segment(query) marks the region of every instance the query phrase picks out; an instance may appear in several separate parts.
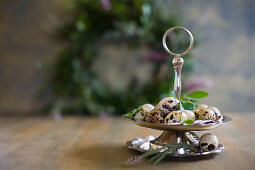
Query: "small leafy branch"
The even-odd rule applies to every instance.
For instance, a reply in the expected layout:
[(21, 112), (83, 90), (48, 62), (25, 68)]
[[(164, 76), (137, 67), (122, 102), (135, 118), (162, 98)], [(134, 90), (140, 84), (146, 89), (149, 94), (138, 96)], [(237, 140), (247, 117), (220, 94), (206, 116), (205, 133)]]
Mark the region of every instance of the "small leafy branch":
[[(200, 102), (197, 99), (203, 98), (208, 96), (208, 93), (204, 91), (194, 91), (186, 95), (182, 96), (181, 97), (179, 105), (179, 110), (189, 110), (193, 111), (195, 108), (195, 106), (198, 106)], [(171, 97), (176, 97), (173, 91)]]
[[(178, 106), (178, 109), (183, 111), (184, 110), (189, 110), (193, 111), (194, 110), (196, 105), (199, 105), (200, 102), (197, 100), (195, 99), (198, 99), (203, 98), (208, 96), (208, 93), (204, 91), (194, 91), (186, 95), (182, 96), (180, 102)], [(134, 114), (141, 110), (142, 109), (142, 105), (141, 105), (137, 108), (132, 110), (132, 111), (125, 114), (122, 116), (128, 118), (133, 119)], [(174, 97), (177, 98), (174, 92), (172, 90), (170, 96), (170, 97)], [(188, 121), (186, 122), (183, 123), (190, 124), (191, 121)], [(192, 121), (191, 125), (193, 123)]]
[(145, 158), (149, 158), (149, 162), (156, 164), (163, 160), (167, 155), (168, 154), (175, 152), (177, 149), (181, 149), (182, 148), (189, 151), (190, 152), (195, 152), (196, 150), (196, 148), (192, 145), (190, 145), (186, 143), (179, 143), (177, 144), (166, 144), (164, 145), (160, 148), (156, 149), (152, 149), (143, 154), (139, 156), (135, 156), (128, 159), (127, 161), (120, 165), (125, 167), (130, 166), (134, 166), (140, 164)]
[(142, 109), (142, 105), (141, 104), (138, 108), (134, 109), (130, 112), (127, 113), (122, 116), (123, 117), (124, 117), (128, 118), (133, 119), (134, 114), (141, 110)]
[(190, 125), (194, 123), (194, 120), (188, 119), (185, 120), (180, 122), (180, 124), (183, 124), (181, 125), (185, 124)]

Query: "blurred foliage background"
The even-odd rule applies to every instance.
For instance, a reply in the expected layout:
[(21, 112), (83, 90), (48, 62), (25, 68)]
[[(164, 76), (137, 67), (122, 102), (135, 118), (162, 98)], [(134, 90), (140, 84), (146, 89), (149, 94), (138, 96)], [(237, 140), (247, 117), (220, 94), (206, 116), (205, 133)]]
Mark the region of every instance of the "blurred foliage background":
[[(56, 39), (61, 45), (61, 49), (54, 64), (50, 73), (50, 79), (46, 87), (47, 91), (52, 94), (52, 98), (48, 102), (44, 109), (46, 111), (57, 107), (60, 112), (67, 113), (71, 113), (98, 114), (104, 112), (111, 114), (122, 114), (139, 105), (145, 103), (156, 103), (162, 98), (169, 95), (172, 90), (174, 76), (171, 62), (172, 58), (167, 55), (164, 50), (161, 43), (164, 32), (171, 27), (182, 24), (181, 19), (173, 12), (164, 13), (155, 1), (151, 0), (137, 0), (133, 1), (127, 0), (103, 0), (99, 1), (85, 0), (75, 0), (67, 4), (68, 14), (68, 19), (61, 23), (59, 28), (55, 32)], [(145, 83), (141, 84), (138, 77), (132, 76), (125, 89), (112, 88), (107, 84), (99, 80), (98, 73), (92, 68), (101, 48), (107, 44), (111, 44), (117, 48), (120, 43), (128, 47), (130, 51), (134, 50), (138, 48), (143, 48), (146, 52), (138, 57), (140, 61), (152, 64), (152, 72), (148, 72), (150, 80)], [(179, 32), (168, 37), (171, 41), (168, 44), (173, 51), (177, 51), (185, 50), (189, 44), (189, 38)], [(192, 63), (190, 55), (185, 56), (185, 63), (183, 69), (183, 75), (192, 71)], [(126, 64), (130, 71), (138, 69), (133, 67), (127, 62)], [(117, 56), (121, 59), (124, 55)], [(179, 42), (177, 37), (182, 38)], [(120, 71), (124, 67), (119, 67)], [(119, 82), (112, 82), (113, 84)], [(114, 64), (114, 62), (108, 64)]]
[[(165, 30), (172, 26), (181, 25), (191, 30), (198, 45), (191, 52), (192, 56), (183, 57), (185, 61), (183, 79), (183, 86), (186, 92), (207, 87), (215, 87), (204, 89), (209, 92), (209, 96), (200, 102), (216, 106), (224, 112), (255, 112), (255, 96), (254, 89), (255, 83), (254, 58), (255, 50), (254, 46), (255, 40), (255, 4), (254, 0), (212, 1), (198, 0), (194, 1), (172, 0), (142, 1), (108, 1), (98, 0), (94, 1), (62, 0), (2, 0), (0, 4), (0, 62), (0, 114), (39, 114), (42, 110), (55, 112), (100, 114), (105, 113), (120, 114), (125, 113), (141, 103), (155, 103), (167, 94), (173, 84), (173, 73), (171, 59), (165, 52), (161, 44), (161, 39)], [(180, 31), (170, 35), (168, 44), (174, 51), (183, 50), (187, 47), (187, 36)], [(37, 92), (42, 88), (40, 97)]]

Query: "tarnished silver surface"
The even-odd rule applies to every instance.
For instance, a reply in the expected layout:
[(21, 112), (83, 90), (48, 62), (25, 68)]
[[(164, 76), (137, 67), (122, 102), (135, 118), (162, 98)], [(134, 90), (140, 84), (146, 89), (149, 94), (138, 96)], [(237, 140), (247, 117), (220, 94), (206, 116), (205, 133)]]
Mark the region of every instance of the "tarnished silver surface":
[(152, 129), (166, 131), (201, 131), (213, 129), (222, 125), (223, 124), (228, 122), (232, 120), (229, 116), (223, 115), (223, 120), (221, 121), (208, 121), (197, 120), (191, 125), (183, 125), (179, 123), (174, 123), (164, 124), (166, 123), (160, 124), (152, 123), (148, 123), (144, 121), (137, 121), (129, 119), (138, 125), (142, 127), (150, 128)]
[[(194, 41), (193, 35), (192, 34), (189, 30), (183, 27), (179, 26), (174, 26), (176, 27), (173, 27), (167, 30), (164, 35), (162, 39), (162, 43), (164, 48), (170, 55), (174, 56), (178, 56), (180, 57), (185, 55), (189, 53), (193, 47)], [(189, 46), (187, 50), (180, 54), (174, 53), (170, 50), (169, 49), (167, 46), (166, 41), (166, 37), (167, 39), (168, 34), (175, 30), (176, 30), (179, 29), (183, 30), (189, 34), (190, 38), (190, 42)]]
[[(138, 151), (145, 152), (151, 149), (155, 149), (162, 146), (162, 145), (167, 144), (186, 143), (193, 146), (198, 147), (199, 143), (199, 139), (194, 137), (193, 135), (190, 135), (188, 131), (200, 131), (212, 129), (218, 127), (223, 124), (232, 120), (230, 117), (223, 115), (223, 116), (220, 120), (215, 122), (213, 121), (196, 121), (191, 125), (183, 125), (179, 123), (165, 124), (161, 124), (149, 123), (138, 121), (133, 121), (140, 126), (164, 131), (160, 136), (156, 137), (152, 136), (148, 136), (143, 138), (139, 137), (134, 139), (127, 142), (127, 147), (130, 149), (136, 150)], [(204, 152), (200, 151), (195, 153), (191, 153), (183, 148), (177, 150), (173, 153), (167, 155), (170, 157), (190, 157), (206, 155), (214, 153), (218, 153), (222, 151), (225, 147), (221, 144), (219, 144), (218, 148), (212, 151)]]
[[(126, 142), (128, 148), (134, 150), (140, 151), (141, 152), (145, 152), (151, 149), (151, 141), (156, 139), (156, 137), (152, 136), (148, 136), (146, 137), (141, 137), (135, 138), (131, 140)], [(191, 152), (176, 153), (170, 153), (166, 156), (171, 157), (192, 157), (206, 155), (218, 153), (223, 152), (221, 151), (225, 148), (224, 147), (221, 143), (220, 145), (219, 143), (218, 148), (214, 149), (216, 150), (204, 152), (200, 151), (196, 152)]]
[[(187, 29), (183, 27), (178, 26), (170, 28), (166, 31), (162, 39), (162, 43), (164, 48), (170, 55), (174, 56), (174, 60), (173, 58), (172, 63), (174, 66), (175, 76), (174, 87), (174, 91), (176, 96), (178, 100), (180, 100), (181, 94), (181, 73), (182, 67), (184, 63), (184, 61), (182, 58), (182, 57), (190, 52), (193, 46), (194, 42), (193, 36), (191, 32)], [(166, 43), (166, 39), (169, 33), (177, 29), (179, 29), (183, 30), (189, 34), (190, 38), (190, 42), (189, 46), (187, 50), (180, 54), (174, 53), (168, 48)]]
[[(216, 121), (206, 120), (196, 120), (193, 124), (189, 125), (185, 125), (178, 123), (170, 123), (166, 124), (164, 123), (160, 124), (152, 123), (148, 123), (144, 121), (137, 121), (133, 120), (138, 126), (164, 131), (159, 137), (149, 136), (142, 138), (139, 137), (127, 142), (127, 147), (130, 149), (137, 150), (143, 152), (145, 152), (151, 149), (161, 148), (165, 144), (173, 144), (184, 143), (198, 147), (199, 140), (193, 137), (195, 136), (189, 134), (188, 131), (200, 131), (209, 130), (218, 127), (223, 124), (230, 121), (231, 119), (230, 117), (223, 115), (220, 119)], [(164, 48), (169, 54), (174, 56), (172, 63), (174, 66), (175, 76), (174, 87), (174, 91), (176, 96), (180, 101), (181, 93), (181, 72), (184, 61), (181, 56), (188, 54), (192, 48), (194, 41), (193, 36), (190, 31), (185, 28), (177, 26), (178, 27), (173, 27), (167, 30), (163, 37), (162, 42)], [(180, 29), (185, 31), (189, 34), (190, 38), (190, 44), (187, 50), (180, 54), (172, 53), (168, 48), (166, 42), (166, 38), (168, 34), (176, 29)], [(218, 148), (212, 151), (204, 152), (200, 151), (191, 153), (183, 148), (178, 149), (173, 153), (169, 153), (168, 156), (173, 157), (191, 157), (211, 154), (220, 152), (224, 149), (223, 145), (219, 144)]]
[(181, 97), (181, 75), (182, 65), (184, 64), (184, 60), (179, 56), (175, 56), (173, 60), (172, 59), (172, 63), (174, 66), (175, 77), (174, 84), (174, 91), (176, 96), (179, 101)]

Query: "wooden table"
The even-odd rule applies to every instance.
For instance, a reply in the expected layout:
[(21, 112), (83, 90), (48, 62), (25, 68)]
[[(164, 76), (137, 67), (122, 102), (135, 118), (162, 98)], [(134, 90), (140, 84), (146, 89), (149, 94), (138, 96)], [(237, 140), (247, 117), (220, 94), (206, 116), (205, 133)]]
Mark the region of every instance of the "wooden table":
[[(40, 169), (51, 170), (75, 170), (86, 169), (90, 170), (97, 169), (124, 169), (118, 165), (132, 156), (140, 154), (137, 152), (129, 150), (125, 147), (125, 142), (130, 139), (140, 136), (152, 135), (158, 135), (160, 132), (139, 127), (131, 122), (117, 118), (102, 119), (98, 118), (76, 117), (64, 117), (61, 121), (57, 122), (50, 117), (12, 117), (0, 116), (0, 170), (16, 169), (33, 170)], [(187, 159), (177, 160), (167, 159), (155, 166), (145, 161), (141, 164), (132, 168), (147, 169), (198, 169), (231, 169), (229, 170), (238, 169), (255, 169), (255, 113), (241, 113), (237, 114), (226, 114), (233, 118), (232, 122), (226, 124), (212, 131), (226, 148), (223, 152), (212, 157), (200, 159)]]

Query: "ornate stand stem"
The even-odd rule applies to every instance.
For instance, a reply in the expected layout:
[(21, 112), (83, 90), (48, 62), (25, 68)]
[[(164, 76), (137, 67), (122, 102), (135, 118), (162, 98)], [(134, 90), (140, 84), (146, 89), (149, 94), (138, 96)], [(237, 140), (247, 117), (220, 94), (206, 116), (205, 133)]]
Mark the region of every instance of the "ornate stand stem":
[(181, 74), (182, 66), (184, 63), (184, 61), (181, 56), (175, 56), (173, 60), (172, 59), (172, 63), (174, 66), (175, 76), (174, 87), (174, 91), (176, 96), (179, 101), (181, 97)]
[[(186, 132), (182, 131), (164, 131), (153, 143), (152, 141), (151, 147), (156, 148), (159, 146), (162, 146), (163, 144), (167, 144), (186, 143), (195, 145), (198, 144), (198, 141)], [(176, 96), (180, 101), (181, 95), (181, 72), (184, 61), (181, 57), (177, 55), (177, 57), (176, 55), (172, 61), (173, 66), (174, 65), (175, 76), (174, 87), (174, 91), (176, 95)], [(187, 151), (182, 148), (175, 151), (178, 154), (183, 154), (187, 152)]]
[[(188, 29), (181, 27), (173, 27), (166, 31), (166, 32), (163, 37), (162, 42), (163, 46), (165, 49), (169, 54), (174, 56), (174, 60), (173, 58), (172, 63), (173, 64), (175, 73), (174, 90), (176, 96), (179, 101), (181, 97), (181, 72), (184, 61), (181, 56), (182, 56), (188, 53), (192, 49), (194, 40), (192, 35)], [(185, 131), (164, 131), (156, 140), (151, 143), (151, 148), (155, 148), (164, 144), (170, 144), (183, 143), (185, 142), (189, 144), (195, 144), (195, 145), (199, 142)], [(189, 47), (186, 51), (181, 54), (178, 54), (171, 52), (168, 48), (166, 44), (166, 38), (170, 32), (171, 32), (177, 29), (181, 29), (187, 32), (190, 36), (190, 43)], [(183, 154), (187, 151), (182, 148), (177, 150), (176, 151), (177, 154)]]

